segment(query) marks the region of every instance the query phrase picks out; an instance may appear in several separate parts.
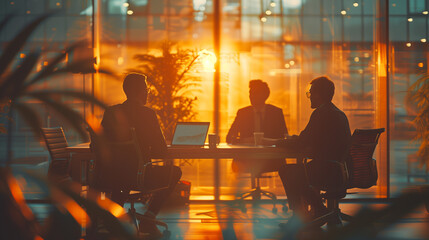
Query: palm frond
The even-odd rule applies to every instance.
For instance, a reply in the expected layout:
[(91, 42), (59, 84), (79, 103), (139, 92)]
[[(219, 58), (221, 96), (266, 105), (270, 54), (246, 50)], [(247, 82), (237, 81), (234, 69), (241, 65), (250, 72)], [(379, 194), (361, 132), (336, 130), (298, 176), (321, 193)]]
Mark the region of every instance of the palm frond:
[(36, 64), (41, 53), (34, 53), (34, 52), (25, 57), (25, 58), (20, 66), (8, 76), (5, 79), (0, 86), (0, 99), (7, 97), (12, 100), (22, 89), (25, 80), (30, 74), (32, 70)]
[(81, 92), (70, 90), (39, 90), (37, 91), (33, 91), (26, 94), (28, 96), (36, 98), (39, 96), (51, 96), (49, 97), (56, 96), (66, 96), (79, 99), (85, 101), (96, 104), (97, 105), (103, 108), (107, 108), (107, 105), (103, 102), (101, 101), (97, 98), (89, 94)]
[(65, 51), (60, 54), (59, 54), (45, 67), (26, 84), (27, 87), (38, 82), (51, 75), (55, 70), (58, 66), (57, 66), (60, 62), (64, 60), (68, 54), (77, 48), (83, 45), (82, 41), (75, 43), (68, 47)]
[(0, 23), (0, 33), (3, 29), (12, 18), (14, 16), (11, 14), (9, 14), (5, 16)]
[(24, 45), (30, 36), (42, 21), (43, 21), (52, 15), (54, 14), (52, 13), (47, 13), (37, 18), (23, 28), (9, 43), (4, 50), (3, 54), (0, 57), (0, 77), (2, 76), (6, 69), (7, 69), (14, 59), (14, 55), (15, 57)]
[(71, 108), (67, 105), (59, 102), (57, 102), (45, 95), (39, 94), (32, 94), (31, 96), (39, 100), (45, 104), (55, 112), (60, 117), (67, 123), (77, 131), (79, 135), (82, 139), (87, 140), (87, 133), (85, 127), (85, 126), (89, 126), (88, 125), (86, 121), (82, 116), (81, 114)]
[(13, 102), (11, 106), (13, 108), (21, 115), (23, 119), (29, 126), (37, 138), (38, 140), (41, 136), (40, 129), (40, 126), (42, 126), (41, 121), (39, 116), (34, 110), (24, 103), (14, 102)]

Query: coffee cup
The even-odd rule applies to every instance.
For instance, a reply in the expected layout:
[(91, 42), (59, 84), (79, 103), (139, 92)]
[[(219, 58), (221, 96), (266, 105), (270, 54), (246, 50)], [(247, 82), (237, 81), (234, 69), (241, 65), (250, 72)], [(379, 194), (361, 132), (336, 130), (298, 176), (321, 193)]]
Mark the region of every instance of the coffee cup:
[(264, 133), (262, 132), (254, 132), (254, 142), (255, 146), (261, 146), (263, 142)]
[(216, 144), (217, 145), (219, 141), (217, 140), (219, 139), (217, 135), (215, 134), (208, 134), (209, 149), (210, 148), (216, 148)]

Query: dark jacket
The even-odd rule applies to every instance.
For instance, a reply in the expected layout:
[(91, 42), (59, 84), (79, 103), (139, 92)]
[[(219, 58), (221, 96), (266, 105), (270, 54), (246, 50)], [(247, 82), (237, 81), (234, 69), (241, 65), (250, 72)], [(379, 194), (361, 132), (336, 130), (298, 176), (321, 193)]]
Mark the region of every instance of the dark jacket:
[(351, 139), (351, 134), (348, 120), (346, 115), (331, 102), (321, 106), (314, 110), (306, 127), (299, 135), (299, 140), (307, 156), (311, 157), (316, 161), (336, 161), (340, 162), (344, 160), (346, 155), (347, 154)]
[[(233, 123), (230, 128), (226, 139), (227, 143), (236, 143), (238, 138), (246, 138), (253, 137), (254, 129), (254, 111), (252, 106), (249, 106), (238, 110), (236, 117)], [(270, 104), (266, 104), (265, 109), (265, 113), (262, 124), (262, 132), (264, 132), (264, 138), (282, 138), (288, 133), (282, 109), (277, 107)]]
[[(226, 139), (227, 143), (239, 143), (241, 138), (249, 138), (253, 137), (254, 129), (254, 110), (252, 106), (249, 106), (238, 110), (236, 117), (227, 135)], [(266, 103), (264, 116), (261, 125), (261, 130), (264, 134), (264, 138), (283, 138), (288, 133), (282, 109)], [(266, 172), (277, 171), (280, 166), (284, 164), (285, 160), (283, 159), (267, 159), (262, 161), (259, 159), (234, 159), (232, 166), (233, 171), (238, 172), (251, 172), (255, 174)]]
[(313, 159), (307, 167), (309, 181), (316, 186), (324, 187), (329, 186), (334, 187), (343, 185), (345, 180), (345, 169), (340, 165), (334, 162), (344, 162), (348, 154), (351, 141), (351, 134), (348, 120), (346, 115), (331, 102), (321, 106), (314, 110), (306, 127), (300, 134), (298, 138), (299, 144), (305, 155)]
[[(136, 102), (127, 100), (123, 103), (109, 107), (106, 109), (101, 123), (105, 139), (109, 142), (121, 142), (131, 140), (131, 133), (130, 129), (134, 127), (140, 150), (144, 161), (147, 162), (154, 158), (161, 158), (166, 155), (167, 147), (156, 114), (152, 109), (141, 105)], [(105, 156), (101, 164), (103, 169), (103, 178), (109, 177), (114, 182), (121, 187), (128, 184), (137, 182), (137, 170), (139, 165), (134, 149), (128, 146), (120, 149), (107, 149), (104, 144), (105, 152), (110, 152), (109, 156)]]

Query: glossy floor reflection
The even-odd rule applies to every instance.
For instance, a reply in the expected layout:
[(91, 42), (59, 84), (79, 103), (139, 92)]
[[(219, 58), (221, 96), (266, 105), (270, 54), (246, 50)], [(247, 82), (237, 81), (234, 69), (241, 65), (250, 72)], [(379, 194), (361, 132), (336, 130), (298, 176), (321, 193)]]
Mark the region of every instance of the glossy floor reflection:
[[(171, 232), (171, 239), (186, 239), (193, 240), (202, 239), (206, 240), (231, 239), (287, 239), (285, 231), (278, 227), (278, 223), (285, 223), (291, 218), (291, 212), (283, 212), (280, 210), (276, 213), (272, 213), (272, 204), (268, 203), (253, 204), (247, 201), (246, 206), (247, 211), (243, 212), (240, 208), (223, 203), (214, 204), (200, 203), (192, 203), (186, 206), (167, 207), (159, 214), (158, 218), (167, 223)], [(376, 239), (429, 239), (429, 215), (423, 207), (418, 209), (377, 235)], [(363, 208), (383, 208), (388, 205), (385, 203), (354, 203), (340, 203), (341, 210), (345, 213), (354, 215), (358, 211)], [(41, 221), (44, 216), (48, 207), (43, 204), (30, 204), (31, 208), (35, 211)], [(142, 205), (136, 205), (137, 211), (142, 211)], [(124, 206), (127, 208), (128, 204)]]

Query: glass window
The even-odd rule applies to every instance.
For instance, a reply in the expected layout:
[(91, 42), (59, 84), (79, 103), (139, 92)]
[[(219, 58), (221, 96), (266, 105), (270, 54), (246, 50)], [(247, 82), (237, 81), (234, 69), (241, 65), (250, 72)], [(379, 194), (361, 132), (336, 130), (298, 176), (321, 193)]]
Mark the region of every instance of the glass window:
[(303, 10), (303, 14), (306, 15), (320, 15), (321, 5), (321, 1), (306, 1), (302, 6)]
[(399, 0), (389, 0), (389, 13), (392, 15), (406, 15), (407, 13), (407, 1)]
[(409, 12), (412, 13), (420, 13), (425, 10), (426, 6), (425, 0), (409, 0)]
[(426, 39), (428, 35), (426, 30), (425, 32), (427, 19), (426, 17), (413, 17), (413, 21), (409, 23), (409, 40), (412, 41), (419, 41), (422, 39)]
[(302, 34), (303, 32), (303, 40), (310, 41), (319, 40), (321, 29), (320, 25), (321, 21), (320, 17), (312, 17), (308, 16), (303, 19)]
[(344, 39), (345, 41), (349, 41), (358, 42), (363, 41), (364, 37), (364, 34), (362, 30), (363, 26), (362, 21), (362, 17), (361, 17), (348, 16), (344, 18)]

